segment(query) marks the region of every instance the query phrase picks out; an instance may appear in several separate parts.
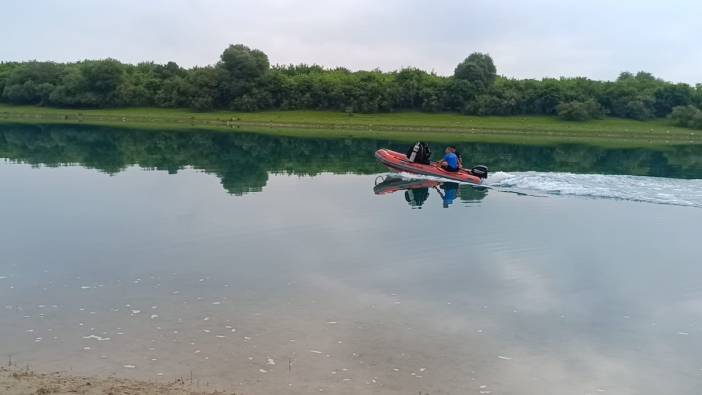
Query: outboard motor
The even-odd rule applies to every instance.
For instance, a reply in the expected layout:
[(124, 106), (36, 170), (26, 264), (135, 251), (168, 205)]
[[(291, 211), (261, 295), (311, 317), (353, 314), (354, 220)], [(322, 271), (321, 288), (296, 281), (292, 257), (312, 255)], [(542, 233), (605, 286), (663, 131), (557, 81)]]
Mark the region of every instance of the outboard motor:
[(487, 179), (488, 175), (488, 167), (484, 165), (478, 165), (471, 168), (470, 172), (474, 175), (482, 179)]

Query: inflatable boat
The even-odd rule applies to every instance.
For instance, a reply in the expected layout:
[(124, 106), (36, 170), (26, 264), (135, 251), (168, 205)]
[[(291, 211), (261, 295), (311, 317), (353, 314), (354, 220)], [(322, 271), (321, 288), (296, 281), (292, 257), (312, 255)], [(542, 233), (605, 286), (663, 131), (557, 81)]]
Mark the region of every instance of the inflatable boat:
[(450, 180), (475, 184), (481, 184), (483, 179), (487, 178), (488, 171), (487, 167), (481, 165), (473, 167), (471, 170), (465, 169), (461, 169), (456, 172), (451, 172), (441, 168), (436, 163), (428, 164), (417, 163), (409, 160), (405, 154), (386, 149), (380, 149), (375, 152), (375, 157), (384, 165), (392, 170), (402, 172), (412, 173), (422, 175), (439, 177)]

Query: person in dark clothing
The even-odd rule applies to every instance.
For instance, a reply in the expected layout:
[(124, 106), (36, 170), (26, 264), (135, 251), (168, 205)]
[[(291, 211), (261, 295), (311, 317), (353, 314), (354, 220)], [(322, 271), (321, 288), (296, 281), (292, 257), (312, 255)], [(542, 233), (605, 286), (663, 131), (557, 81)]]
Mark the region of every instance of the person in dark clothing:
[(425, 164), (430, 164), (431, 155), (431, 151), (427, 143), (421, 141), (411, 146), (406, 155), (410, 162)]

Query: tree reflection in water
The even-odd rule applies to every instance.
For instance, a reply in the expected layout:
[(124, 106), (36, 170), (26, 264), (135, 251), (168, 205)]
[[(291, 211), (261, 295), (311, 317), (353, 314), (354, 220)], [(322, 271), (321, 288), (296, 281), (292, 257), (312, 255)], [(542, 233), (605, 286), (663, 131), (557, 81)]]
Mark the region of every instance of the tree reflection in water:
[[(0, 123), (0, 158), (36, 165), (57, 166), (75, 164), (113, 174), (135, 165), (145, 168), (175, 173), (187, 167), (218, 175), (225, 190), (235, 195), (259, 191), (266, 185), (269, 173), (281, 173), (297, 175), (315, 175), (323, 172), (365, 174), (381, 174), (386, 170), (374, 160), (373, 153), (382, 147), (405, 152), (408, 143), (383, 140), (360, 139), (283, 137), (256, 133), (225, 133), (200, 130), (184, 131), (160, 131), (77, 125), (36, 125)], [(464, 143), (457, 146), (468, 162), (488, 164), (493, 171), (556, 171), (580, 173), (623, 174), (689, 178), (702, 178), (702, 146), (695, 145), (628, 149), (569, 144), (543, 146), (483, 143)], [(421, 207), (429, 194), (416, 188), (407, 188), (406, 200), (413, 207)], [(465, 202), (479, 201), (486, 192), (468, 188), (458, 187), (458, 197)], [(432, 145), (433, 152), (439, 152), (444, 143)]]

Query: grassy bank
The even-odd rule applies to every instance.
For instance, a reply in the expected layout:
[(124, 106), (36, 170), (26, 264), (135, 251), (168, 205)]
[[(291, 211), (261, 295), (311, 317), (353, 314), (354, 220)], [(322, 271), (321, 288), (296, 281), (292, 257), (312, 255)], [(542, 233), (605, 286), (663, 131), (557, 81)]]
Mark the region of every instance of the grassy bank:
[(77, 123), (160, 129), (201, 128), (219, 130), (235, 130), (258, 131), (273, 134), (322, 137), (370, 137), (402, 140), (463, 141), (507, 142), (529, 144), (580, 142), (608, 145), (642, 146), (655, 145), (702, 143), (702, 133), (671, 125), (669, 121), (661, 119), (643, 122), (630, 120), (610, 118), (585, 122), (567, 122), (554, 117), (534, 116), (477, 117), (443, 113), (435, 114), (411, 112), (376, 114), (348, 114), (340, 112), (310, 111), (280, 111), (249, 113), (221, 112), (198, 113), (183, 109), (140, 108), (74, 110), (27, 106), (0, 105), (0, 121), (42, 123)]

